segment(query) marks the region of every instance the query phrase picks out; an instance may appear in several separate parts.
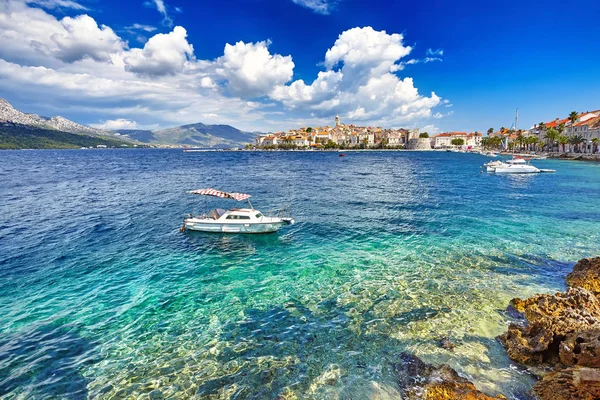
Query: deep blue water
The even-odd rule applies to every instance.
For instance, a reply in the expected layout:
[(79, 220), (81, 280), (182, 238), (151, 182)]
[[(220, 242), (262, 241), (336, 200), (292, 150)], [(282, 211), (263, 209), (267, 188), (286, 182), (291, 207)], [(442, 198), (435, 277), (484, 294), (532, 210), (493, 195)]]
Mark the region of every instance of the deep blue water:
[[(0, 398), (118, 398), (148, 396), (218, 398), (367, 398), (399, 395), (393, 365), (401, 351), (413, 352), (428, 362), (449, 364), (490, 394), (501, 392), (513, 398), (525, 398), (534, 380), (511, 364), (495, 337), (504, 331), (509, 318), (502, 312), (511, 298), (564, 289), (564, 277), (578, 259), (600, 254), (600, 164), (550, 160), (533, 162), (537, 167), (557, 169), (557, 173), (526, 176), (497, 176), (480, 172), (483, 156), (440, 152), (349, 152), (343, 159), (334, 152), (222, 152), (184, 153), (179, 150), (78, 150), (70, 151), (2, 151), (0, 159)], [(205, 199), (185, 194), (185, 190), (207, 187), (251, 193), (255, 208), (264, 211), (289, 203), (297, 224), (272, 235), (241, 236), (179, 231), (185, 213), (235, 206), (231, 200)], [(454, 353), (438, 348), (438, 338), (447, 335), (457, 344)]]

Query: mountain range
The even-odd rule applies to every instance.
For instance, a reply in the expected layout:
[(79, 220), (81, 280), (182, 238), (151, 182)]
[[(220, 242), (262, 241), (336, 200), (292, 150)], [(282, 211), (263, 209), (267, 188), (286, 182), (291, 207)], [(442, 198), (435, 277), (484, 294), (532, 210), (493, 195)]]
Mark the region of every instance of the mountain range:
[(96, 136), (100, 135), (112, 137), (118, 136), (114, 132), (110, 131), (93, 128), (88, 126), (76, 123), (60, 116), (55, 116), (50, 118), (32, 114), (24, 113), (15, 109), (12, 105), (5, 100), (0, 98), (0, 122), (9, 122), (20, 125), (45, 129), (52, 129), (63, 132)]
[(116, 130), (121, 134), (126, 135), (142, 143), (155, 144), (163, 144), (183, 146), (208, 147), (218, 147), (222, 148), (242, 146), (253, 141), (257, 133), (245, 132), (233, 127), (229, 125), (208, 125), (201, 123), (196, 123), (172, 128), (153, 130)]
[[(242, 131), (229, 125), (208, 125), (200, 123), (179, 126), (171, 128), (154, 130), (132, 129), (123, 129), (113, 131), (95, 128), (77, 123), (60, 116), (55, 116), (50, 118), (18, 111), (9, 103), (5, 100), (0, 98), (0, 133), (4, 133), (0, 138), (12, 142), (10, 149), (15, 147), (15, 143), (19, 142), (18, 132), (29, 135), (27, 142), (30, 146), (34, 138), (33, 131), (44, 136), (50, 135), (54, 141), (57, 132), (88, 136), (98, 139), (103, 139), (123, 141), (130, 143), (141, 143), (155, 145), (186, 146), (202, 147), (206, 148), (213, 147), (223, 148), (232, 147), (240, 147), (253, 141), (257, 133), (247, 132)], [(68, 135), (62, 135), (60, 140), (71, 137)], [(72, 143), (74, 148), (79, 144)], [(82, 141), (77, 139), (77, 143)]]

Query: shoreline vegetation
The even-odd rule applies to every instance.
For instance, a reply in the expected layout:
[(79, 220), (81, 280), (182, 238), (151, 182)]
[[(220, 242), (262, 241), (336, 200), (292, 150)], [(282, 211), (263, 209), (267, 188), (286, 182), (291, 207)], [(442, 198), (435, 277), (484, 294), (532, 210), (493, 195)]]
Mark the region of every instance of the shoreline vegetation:
[(124, 141), (109, 137), (94, 136), (71, 133), (57, 130), (33, 127), (26, 127), (19, 125), (14, 124), (0, 126), (0, 150), (42, 149), (77, 149), (83, 147), (97, 147), (97, 146), (118, 148), (133, 147), (133, 143)]
[[(539, 379), (533, 388), (533, 393), (539, 400), (568, 400), (572, 399), (591, 400), (600, 398), (600, 257), (581, 259), (566, 277), (567, 291), (553, 294), (540, 294), (524, 300), (517, 298), (511, 300), (505, 312), (514, 320), (509, 326), (507, 332), (497, 338), (507, 351), (508, 357), (526, 371)], [(399, 375), (399, 385), (408, 399), (448, 400), (453, 399), (478, 399), (483, 400), (506, 399), (503, 395), (489, 396), (480, 391), (469, 381), (445, 364), (435, 367), (424, 363), (418, 357), (408, 354), (401, 354), (395, 368)], [(444, 340), (442, 346), (447, 349), (449, 340)]]

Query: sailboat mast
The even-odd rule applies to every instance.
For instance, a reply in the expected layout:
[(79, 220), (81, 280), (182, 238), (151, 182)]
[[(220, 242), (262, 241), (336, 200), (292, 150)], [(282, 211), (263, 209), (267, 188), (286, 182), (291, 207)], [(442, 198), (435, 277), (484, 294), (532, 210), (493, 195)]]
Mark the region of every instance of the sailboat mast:
[(518, 118), (518, 107), (516, 110), (515, 124), (514, 125), (515, 138), (513, 141), (513, 150), (512, 148), (513, 158), (514, 158), (515, 149), (516, 145), (517, 130)]

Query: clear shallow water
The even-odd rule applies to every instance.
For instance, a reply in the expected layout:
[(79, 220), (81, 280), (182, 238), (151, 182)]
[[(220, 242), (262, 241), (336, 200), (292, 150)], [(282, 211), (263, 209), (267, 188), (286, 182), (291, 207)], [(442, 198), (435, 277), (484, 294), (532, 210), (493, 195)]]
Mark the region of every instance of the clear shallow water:
[[(393, 365), (400, 351), (410, 351), (433, 363), (447, 362), (490, 394), (501, 392), (512, 398), (526, 398), (534, 380), (511, 364), (494, 337), (503, 332), (510, 319), (502, 312), (511, 298), (564, 289), (564, 277), (579, 258), (600, 254), (600, 164), (545, 160), (534, 163), (540, 167), (557, 169), (558, 173), (533, 176), (497, 176), (478, 173), (483, 156), (451, 153), (351, 152), (343, 159), (336, 153), (184, 153), (176, 150), (0, 151), (0, 398), (146, 398), (150, 392), (172, 398), (331, 398), (382, 398), (398, 396)], [(185, 195), (184, 190), (209, 187), (253, 193), (254, 207), (264, 211), (290, 202), (297, 224), (273, 235), (241, 236), (178, 232), (185, 214), (234, 203)], [(447, 333), (456, 344), (454, 353), (441, 349), (437, 341)]]

